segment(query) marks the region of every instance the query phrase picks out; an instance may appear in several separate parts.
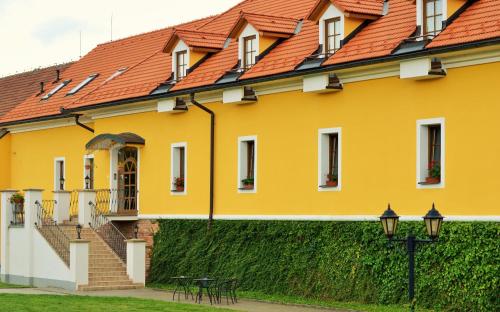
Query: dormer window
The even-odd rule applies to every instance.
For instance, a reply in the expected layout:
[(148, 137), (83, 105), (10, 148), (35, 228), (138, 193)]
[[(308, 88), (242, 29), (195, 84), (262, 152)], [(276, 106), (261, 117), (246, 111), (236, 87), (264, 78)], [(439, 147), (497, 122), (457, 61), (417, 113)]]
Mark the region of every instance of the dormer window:
[(250, 69), (255, 63), (257, 52), (256, 36), (254, 35), (250, 36), (244, 37), (243, 42), (244, 40), (243, 47), (244, 51), (243, 52), (243, 69), (246, 70)]
[(424, 16), (423, 30), (424, 36), (430, 36), (434, 37), (442, 30), (443, 18), (443, 5), (442, 0), (423, 0), (423, 18)]
[(341, 17), (336, 17), (334, 18), (326, 19), (324, 23), (325, 23), (325, 40), (324, 44), (325, 48), (325, 54), (331, 55), (335, 53), (338, 49), (340, 49), (342, 33), (341, 32)]
[(187, 74), (188, 69), (187, 50), (183, 50), (183, 51), (176, 52), (176, 80), (179, 81), (183, 79)]

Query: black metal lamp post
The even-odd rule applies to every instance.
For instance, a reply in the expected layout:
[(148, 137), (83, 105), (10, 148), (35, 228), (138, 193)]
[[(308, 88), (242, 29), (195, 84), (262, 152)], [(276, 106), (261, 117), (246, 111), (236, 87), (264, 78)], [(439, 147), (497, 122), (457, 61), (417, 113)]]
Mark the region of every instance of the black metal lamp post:
[(91, 189), (90, 188), (90, 177), (87, 175), (85, 178), (85, 185), (87, 190)]
[(136, 224), (134, 228), (134, 238), (136, 239), (138, 238), (139, 226)]
[(77, 235), (77, 239), (81, 239), (81, 234), (82, 226), (79, 224), (78, 223), (76, 227)]
[(410, 303), (410, 311), (414, 311), (415, 303), (414, 298), (415, 270), (415, 257), (416, 247), (418, 244), (429, 243), (436, 243), (444, 217), (435, 209), (434, 203), (432, 209), (423, 217), (427, 230), (428, 235), (432, 239), (417, 239), (414, 234), (410, 232), (405, 239), (395, 239), (393, 238), (396, 233), (399, 217), (391, 208), (389, 203), (388, 208), (380, 218), (385, 234), (391, 242), (394, 241), (406, 244), (409, 258), (409, 284), (408, 291)]

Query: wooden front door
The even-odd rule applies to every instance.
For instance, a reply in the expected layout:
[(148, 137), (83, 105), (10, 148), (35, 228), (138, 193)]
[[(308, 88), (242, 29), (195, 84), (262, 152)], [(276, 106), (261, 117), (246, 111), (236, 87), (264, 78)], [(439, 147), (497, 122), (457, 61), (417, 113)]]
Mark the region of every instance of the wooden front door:
[(126, 147), (119, 150), (118, 155), (118, 214), (124, 214), (135, 213), (137, 209), (137, 149), (132, 147)]

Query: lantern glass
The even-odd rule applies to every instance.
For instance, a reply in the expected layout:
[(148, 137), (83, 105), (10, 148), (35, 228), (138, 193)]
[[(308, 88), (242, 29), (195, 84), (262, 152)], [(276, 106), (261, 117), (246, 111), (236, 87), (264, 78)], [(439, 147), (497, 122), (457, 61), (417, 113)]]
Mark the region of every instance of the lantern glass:
[(439, 235), (442, 223), (444, 218), (443, 217), (435, 207), (434, 203), (431, 210), (424, 217), (423, 216), (426, 227), (428, 235), (433, 239), (437, 239)]
[(385, 235), (390, 239), (396, 234), (397, 227), (399, 219), (399, 217), (391, 208), (389, 204), (388, 208), (380, 218), (380, 220), (382, 224)]

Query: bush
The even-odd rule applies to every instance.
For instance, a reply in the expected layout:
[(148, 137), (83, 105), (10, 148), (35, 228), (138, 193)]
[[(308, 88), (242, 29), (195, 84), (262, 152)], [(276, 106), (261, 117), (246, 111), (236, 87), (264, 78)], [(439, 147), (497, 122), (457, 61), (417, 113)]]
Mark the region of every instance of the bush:
[[(355, 301), (367, 303), (407, 303), (408, 260), (405, 247), (396, 243), (390, 248), (378, 222), (324, 222), (216, 221), (211, 232), (207, 232), (206, 221), (178, 220), (162, 220), (155, 240), (150, 278), (153, 283), (171, 283), (170, 277), (181, 275), (194, 276), (235, 277), (239, 279), (241, 290), (258, 291), (270, 294), (299, 296), (309, 298), (342, 301)], [(498, 311), (500, 306), (499, 291), (500, 264), (499, 251), (499, 239), (500, 228), (497, 223), (462, 223), (444, 222), (440, 243), (419, 245), (416, 257), (416, 297), (419, 306), (455, 311)], [(401, 235), (412, 231), (422, 237), (426, 237), (423, 222), (402, 222), (398, 230)]]

